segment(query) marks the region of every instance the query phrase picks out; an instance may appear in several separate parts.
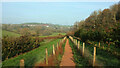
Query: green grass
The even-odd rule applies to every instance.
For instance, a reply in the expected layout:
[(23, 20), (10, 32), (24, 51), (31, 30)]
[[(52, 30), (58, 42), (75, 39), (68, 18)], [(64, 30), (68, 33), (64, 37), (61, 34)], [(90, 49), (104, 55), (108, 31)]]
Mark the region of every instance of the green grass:
[(42, 38), (43, 37), (49, 37), (47, 36), (38, 36)]
[(14, 37), (18, 37), (22, 35), (16, 33), (4, 30), (2, 30), (2, 37), (7, 36)]
[[(111, 52), (107, 51), (107, 45), (105, 45), (105, 49), (103, 49), (96, 47), (96, 58), (98, 62), (102, 63), (103, 66), (119, 66), (120, 64), (120, 58), (117, 56), (112, 54)], [(89, 50), (92, 55), (93, 53), (94, 46), (92, 45), (86, 44), (85, 47)], [(111, 47), (113, 47), (112, 44)]]
[[(15, 66), (15, 67), (20, 65), (19, 64), (20, 59), (24, 59), (25, 61), (25, 66), (32, 66), (35, 64), (33, 63), (44, 61), (45, 57), (45, 48), (49, 49), (48, 50), (48, 54), (49, 56), (52, 52), (52, 45), (55, 44), (55, 48), (57, 43), (57, 42), (61, 40), (62, 39), (57, 39), (53, 40), (49, 42), (46, 43), (44, 42), (41, 43), (41, 46), (27, 53), (20, 55), (17, 57), (6, 60), (2, 62), (2, 65), (5, 66)], [(13, 68), (13, 67), (12, 67), (12, 68)]]
[(48, 36), (56, 36), (60, 34), (62, 35), (66, 35), (66, 33), (54, 33), (51, 35)]
[[(107, 51), (107, 45), (105, 45), (105, 49), (102, 49), (97, 47), (96, 50), (96, 59), (97, 65), (104, 66), (116, 66), (116, 67), (120, 65), (120, 58), (117, 56), (112, 54), (111, 52)], [(75, 45), (71, 42), (69, 43), (74, 46), (71, 46), (74, 54), (74, 56), (73, 56), (77, 67), (78, 66), (88, 66), (89, 62), (88, 65), (86, 62), (91, 59), (93, 59), (93, 54), (94, 46), (86, 43), (85, 46), (85, 52), (88, 56), (88, 52), (90, 57), (91, 55), (90, 59), (89, 57), (84, 57), (86, 58), (81, 57), (81, 55), (80, 51), (78, 51)], [(83, 41), (82, 43), (81, 41), (80, 45), (82, 46)], [(112, 44), (110, 47), (113, 48)]]
[(60, 34), (62, 35), (66, 35), (66, 33), (53, 33), (53, 34), (46, 36), (38, 36), (41, 37), (47, 37), (56, 36)]
[(90, 66), (87, 58), (82, 57), (82, 55), (80, 51), (78, 50), (77, 49), (77, 48), (73, 42), (69, 39), (69, 43), (72, 49), (74, 61), (76, 65), (76, 67), (79, 66)]
[[(105, 44), (101, 44), (102, 47), (104, 45), (105, 46), (105, 49), (103, 49), (96, 47), (96, 60), (98, 65), (101, 65), (101, 66), (119, 66), (120, 65), (120, 58), (118, 56), (111, 53), (110, 51), (107, 51), (107, 47), (109, 46)], [(93, 50), (94, 50), (94, 45), (85, 43), (85, 48), (89, 53), (91, 55), (91, 57), (93, 57)], [(113, 52), (114, 50), (118, 50), (118, 48), (116, 48), (113, 45), (110, 45), (110, 48), (112, 49)], [(79, 61), (77, 62), (79, 66), (79, 63), (81, 63)], [(80, 43), (81, 44), (81, 47), (83, 42)], [(86, 60), (87, 58), (85, 58)], [(76, 49), (77, 50), (77, 48)], [(86, 51), (85, 52), (86, 53)], [(93, 58), (92, 59), (93, 59)], [(79, 59), (78, 59), (79, 60)]]
[[(57, 62), (55, 66), (60, 66), (60, 64), (62, 59), (63, 53), (64, 55), (65, 48), (66, 40), (65, 43), (62, 44), (63, 52), (62, 54), (59, 53), (56, 60)], [(61, 68), (59, 67), (58, 67), (56, 68)]]

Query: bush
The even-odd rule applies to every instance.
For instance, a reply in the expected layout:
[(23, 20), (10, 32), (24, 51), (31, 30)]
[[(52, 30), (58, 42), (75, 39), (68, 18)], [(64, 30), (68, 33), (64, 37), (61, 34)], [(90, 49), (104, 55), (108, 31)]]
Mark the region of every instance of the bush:
[(20, 53), (24, 53), (33, 49), (41, 45), (38, 43), (40, 43), (40, 39), (38, 38), (32, 39), (31, 37), (27, 36), (22, 36), (17, 38), (9, 37), (5, 36), (7, 37), (3, 37), (2, 42), (2, 58), (3, 62), (6, 58), (10, 58), (20, 54)]

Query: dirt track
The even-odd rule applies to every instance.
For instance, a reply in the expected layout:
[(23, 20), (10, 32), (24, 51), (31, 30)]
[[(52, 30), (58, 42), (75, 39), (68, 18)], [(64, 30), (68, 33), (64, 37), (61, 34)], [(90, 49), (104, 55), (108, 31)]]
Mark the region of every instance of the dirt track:
[(72, 50), (69, 44), (69, 41), (68, 38), (65, 46), (65, 51), (61, 61), (60, 66), (75, 66), (75, 63), (73, 61), (73, 57)]

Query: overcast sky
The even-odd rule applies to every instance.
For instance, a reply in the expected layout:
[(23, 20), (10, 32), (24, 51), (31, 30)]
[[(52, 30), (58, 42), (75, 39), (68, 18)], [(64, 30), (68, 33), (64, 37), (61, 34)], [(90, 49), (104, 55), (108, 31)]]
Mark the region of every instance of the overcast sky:
[(18, 24), (27, 22), (31, 22), (48, 23), (56, 24), (67, 25), (72, 25), (77, 21), (83, 20), (89, 16), (94, 10), (100, 10), (98, 9), (104, 10), (102, 9), (108, 8), (112, 5), (116, 3), (117, 2), (3, 2), (2, 5), (2, 23), (5, 24), (5, 23), (8, 24)]

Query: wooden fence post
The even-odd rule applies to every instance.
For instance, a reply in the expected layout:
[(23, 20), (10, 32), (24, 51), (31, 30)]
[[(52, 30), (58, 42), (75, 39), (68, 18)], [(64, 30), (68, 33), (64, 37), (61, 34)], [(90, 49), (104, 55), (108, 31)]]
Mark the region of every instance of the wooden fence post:
[(73, 43), (75, 44), (75, 39), (73, 39)]
[(20, 68), (24, 68), (24, 59), (21, 59), (20, 62)]
[(80, 41), (78, 41), (78, 50), (80, 46)]
[(46, 47), (46, 63), (48, 66), (48, 52)]
[(93, 66), (95, 66), (96, 54), (96, 46), (94, 46), (94, 51), (93, 62)]
[(84, 55), (85, 43), (83, 41), (83, 52), (82, 50), (83, 55), (84, 57)]
[(99, 49), (100, 47), (100, 41), (99, 43)]
[(73, 41), (73, 37), (71, 37), (72, 43)]
[(76, 40), (76, 47), (77, 45), (77, 38)]
[(104, 49), (104, 44), (102, 48)]
[(73, 36), (72, 38), (72, 43), (73, 41)]
[(55, 51), (54, 44), (53, 45), (53, 55), (55, 55)]

